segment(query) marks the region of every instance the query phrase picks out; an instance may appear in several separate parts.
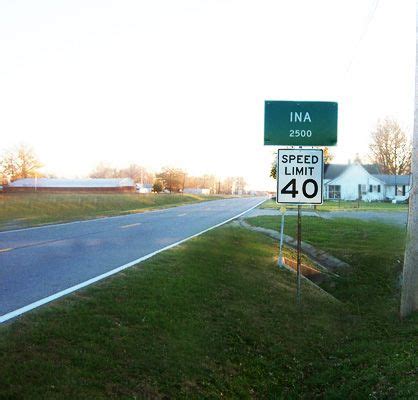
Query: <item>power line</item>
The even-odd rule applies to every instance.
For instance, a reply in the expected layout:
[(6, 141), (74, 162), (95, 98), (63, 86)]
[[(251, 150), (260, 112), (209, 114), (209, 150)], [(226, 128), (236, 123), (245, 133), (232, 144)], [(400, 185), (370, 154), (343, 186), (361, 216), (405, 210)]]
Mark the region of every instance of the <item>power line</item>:
[(353, 51), (353, 54), (349, 62), (346, 71), (347, 74), (349, 72), (353, 63), (354, 59), (361, 44), (365, 37), (374, 18), (379, 4), (380, 0), (376, 0), (374, 4), (374, 7), (369, 14), (366, 21), (365, 25), (358, 41)]

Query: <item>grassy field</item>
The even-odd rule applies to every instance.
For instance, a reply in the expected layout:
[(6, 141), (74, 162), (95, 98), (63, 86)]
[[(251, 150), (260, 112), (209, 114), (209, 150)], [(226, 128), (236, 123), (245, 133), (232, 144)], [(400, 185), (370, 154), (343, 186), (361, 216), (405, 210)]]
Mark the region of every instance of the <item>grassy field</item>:
[(39, 225), (47, 223), (80, 220), (105, 216), (111, 216), (179, 205), (222, 198), (218, 196), (164, 194), (150, 194), (146, 195), (134, 194), (54, 194), (39, 193), (35, 194), (0, 194), (0, 230)]
[[(406, 212), (408, 209), (408, 204), (395, 204), (383, 202), (362, 202), (358, 203), (357, 201), (325, 201), (323, 205), (318, 205), (316, 209), (319, 211), (402, 211)], [(281, 207), (273, 200), (267, 200), (260, 208), (267, 209), (278, 209)], [(297, 206), (285, 206), (289, 209), (297, 209)], [(306, 206), (303, 208), (312, 209), (314, 208)]]
[[(185, 243), (113, 278), (34, 312), (0, 329), (0, 398), (63, 399), (88, 398), (160, 399), (165, 398), (249, 398), (415, 399), (418, 393), (418, 341), (418, 315), (400, 323), (397, 317), (399, 290), (396, 283), (402, 254), (403, 232), (383, 225), (349, 221), (339, 221), (304, 218), (305, 238), (351, 263), (353, 268), (328, 287), (342, 303), (335, 302), (308, 284), (303, 284), (302, 307), (295, 305), (295, 275), (276, 268), (277, 243), (267, 237), (239, 228), (226, 226)], [(268, 227), (277, 225), (271, 218), (261, 217), (250, 222)], [(288, 218), (288, 234), (295, 230), (294, 219)]]

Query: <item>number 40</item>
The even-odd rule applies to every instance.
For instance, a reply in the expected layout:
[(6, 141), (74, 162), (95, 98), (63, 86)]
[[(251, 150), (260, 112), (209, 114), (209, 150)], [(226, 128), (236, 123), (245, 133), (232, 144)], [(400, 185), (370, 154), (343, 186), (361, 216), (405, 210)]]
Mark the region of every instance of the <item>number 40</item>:
[[(316, 181), (312, 179), (308, 179), (303, 182), (302, 187), (302, 191), (303, 195), (307, 198), (313, 198), (317, 195), (318, 191), (318, 185)], [(289, 181), (287, 185), (284, 186), (280, 192), (282, 194), (288, 194), (292, 195), (292, 199), (293, 197), (294, 199), (299, 192), (296, 189), (296, 179), (294, 178)], [(309, 194), (307, 191), (307, 186), (309, 183), (313, 184), (313, 192)]]

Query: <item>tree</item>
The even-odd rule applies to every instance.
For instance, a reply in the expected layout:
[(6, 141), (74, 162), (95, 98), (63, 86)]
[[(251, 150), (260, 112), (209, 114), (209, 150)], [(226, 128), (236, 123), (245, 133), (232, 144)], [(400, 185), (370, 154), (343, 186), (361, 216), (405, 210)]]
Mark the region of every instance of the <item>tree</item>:
[(153, 192), (160, 193), (163, 189), (163, 185), (161, 181), (157, 179), (157, 180), (154, 181), (153, 186)]
[(221, 192), (225, 194), (232, 194), (233, 187), (234, 183), (234, 178), (232, 177), (228, 177), (224, 179), (221, 184)]
[(155, 175), (162, 183), (165, 189), (169, 190), (171, 194), (171, 192), (178, 192), (182, 189), (184, 189), (184, 185), (186, 173), (182, 170), (177, 168), (171, 167), (164, 167), (159, 174)]
[[(329, 148), (326, 146), (321, 148), (323, 149), (324, 164), (329, 164), (332, 160), (334, 157), (330, 152)], [(275, 152), (274, 155), (274, 160), (271, 165), (270, 174), (269, 176), (274, 179), (276, 179), (277, 158), (277, 152)]]
[(94, 171), (90, 173), (90, 178), (132, 178), (135, 182), (148, 183), (152, 183), (154, 179), (153, 174), (149, 172), (143, 167), (136, 164), (131, 164), (126, 168), (120, 169), (114, 168), (107, 163), (102, 162), (97, 165)]
[(323, 150), (324, 164), (330, 164), (334, 157), (330, 152), (329, 148), (326, 146), (322, 148), (324, 149)]
[(213, 191), (214, 193), (233, 194), (240, 194), (244, 193), (246, 184), (245, 179), (241, 176), (236, 177), (226, 177), (222, 182), (220, 181), (216, 182), (215, 180)]
[(136, 182), (145, 183), (151, 183), (154, 181), (154, 177), (152, 173), (148, 172), (146, 168), (136, 164), (131, 164), (128, 168), (122, 169), (117, 173), (122, 177), (128, 177), (132, 179)]
[(372, 132), (372, 142), (369, 146), (370, 150), (370, 157), (372, 161), (380, 166), (382, 173), (387, 174), (399, 175), (404, 174), (409, 174), (411, 170), (411, 165), (412, 147), (410, 142), (405, 134), (396, 120), (387, 118), (383, 122), (379, 121), (374, 132)]
[(115, 178), (119, 177), (118, 174), (118, 170), (112, 167), (109, 164), (102, 162), (97, 165), (97, 166), (94, 171), (89, 174), (90, 178)]
[(43, 176), (39, 171), (42, 166), (37, 157), (33, 149), (29, 146), (22, 144), (13, 149), (6, 151), (0, 162), (0, 166), (2, 175), (7, 177), (10, 181), (14, 181), (20, 179)]
[(271, 165), (270, 174), (269, 176), (274, 179), (276, 179), (277, 173), (277, 153), (275, 153), (274, 158), (274, 160)]
[(236, 194), (243, 194), (245, 190), (246, 183), (245, 179), (241, 176), (239, 176), (235, 178), (235, 190)]
[(185, 183), (185, 187), (190, 188), (201, 188), (202, 183), (201, 182), (201, 177), (197, 176), (187, 176)]

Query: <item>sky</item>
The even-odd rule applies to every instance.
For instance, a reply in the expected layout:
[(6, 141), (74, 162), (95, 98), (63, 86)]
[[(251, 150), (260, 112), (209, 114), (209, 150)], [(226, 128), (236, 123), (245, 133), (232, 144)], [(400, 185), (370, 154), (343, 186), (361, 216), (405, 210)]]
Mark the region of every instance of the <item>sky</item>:
[(273, 189), (274, 181), (268, 177), (275, 146), (264, 146), (264, 100), (334, 101), (339, 102), (338, 145), (330, 149), (336, 163), (345, 163), (359, 155), (366, 158), (371, 133), (379, 119), (395, 117), (410, 136), (413, 126), (415, 55), (415, 0), (305, 0), (181, 0), (117, 1), (3, 0), (0, 4), (0, 152), (22, 143), (32, 145), (44, 167), (44, 172), (70, 178), (87, 176), (99, 162), (106, 162), (120, 169), (134, 162), (156, 171), (163, 166), (174, 166), (186, 169), (191, 174), (211, 173), (221, 177), (243, 175), (251, 189)]

